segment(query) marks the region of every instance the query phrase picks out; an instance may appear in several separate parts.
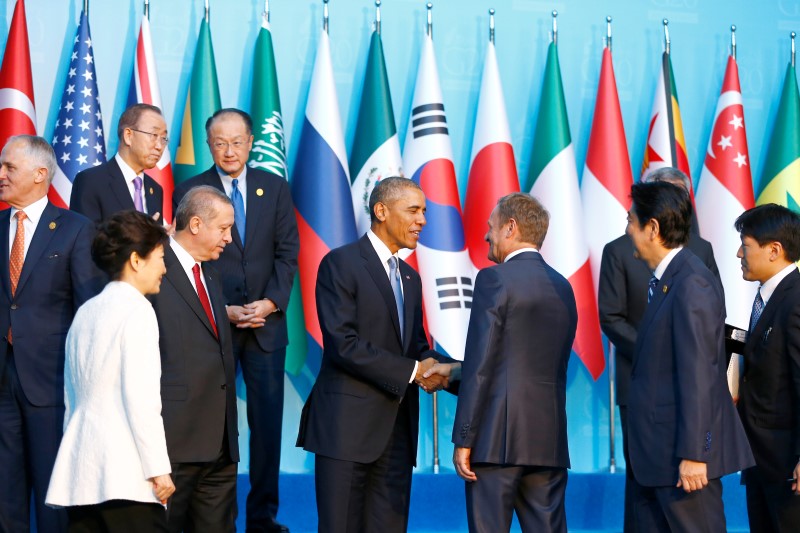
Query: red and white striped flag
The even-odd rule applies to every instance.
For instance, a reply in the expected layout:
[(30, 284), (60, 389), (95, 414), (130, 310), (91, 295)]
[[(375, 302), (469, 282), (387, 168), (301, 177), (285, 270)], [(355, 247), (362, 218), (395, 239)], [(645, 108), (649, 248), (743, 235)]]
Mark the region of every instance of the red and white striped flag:
[(490, 41), (487, 48), (484, 66), (473, 139), (470, 172), (463, 216), (465, 236), (470, 258), (476, 271), (493, 264), (488, 258), (488, 246), (484, 238), (487, 231), (487, 221), (499, 198), (509, 193), (520, 191), (514, 156), (494, 44)]
[(625, 229), (627, 211), (631, 208), (630, 191), (633, 180), (613, 67), (611, 51), (607, 46), (603, 52), (601, 69), (593, 120), (581, 186), (586, 237), (589, 248), (594, 287), (597, 292), (602, 253), (605, 245), (622, 234)]
[[(155, 61), (153, 51), (148, 17), (144, 16), (142, 20), (137, 42), (132, 74), (127, 103), (128, 106), (138, 103), (150, 104), (161, 108), (163, 113)], [(174, 185), (169, 147), (167, 146), (156, 166), (146, 172), (163, 188), (163, 204), (161, 212), (166, 223), (170, 223), (172, 219), (172, 196)]]
[(754, 207), (755, 202), (745, 128), (742, 99), (737, 64), (733, 57), (729, 56), (721, 91), (717, 105), (696, 199), (698, 221), (702, 236), (711, 242), (725, 291), (727, 323), (743, 329), (748, 329), (751, 306), (757, 289), (756, 284), (743, 280), (736, 254), (740, 244), (739, 235), (734, 228), (734, 221), (745, 210)]
[(0, 71), (0, 150), (10, 136), (20, 134), (36, 135), (36, 118), (28, 36), (24, 4), (24, 0), (17, 0), (11, 24)]

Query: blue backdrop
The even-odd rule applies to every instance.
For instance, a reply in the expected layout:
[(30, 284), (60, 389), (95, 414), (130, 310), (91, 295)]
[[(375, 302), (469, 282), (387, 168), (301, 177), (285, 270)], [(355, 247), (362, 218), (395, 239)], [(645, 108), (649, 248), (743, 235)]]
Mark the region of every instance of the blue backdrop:
[[(550, 10), (559, 10), (559, 50), (567, 105), (579, 172), (582, 168), (591, 123), (607, 14), (613, 17), (614, 64), (634, 176), (641, 165), (663, 43), (662, 18), (670, 19), (672, 59), (680, 101), (689, 159), (694, 177), (699, 176), (730, 43), (729, 24), (737, 24), (738, 57), (753, 176), (759, 176), (786, 66), (790, 56), (789, 31), (800, 28), (800, 0), (636, 0), (438, 0), (434, 7), (434, 41), (463, 203), (483, 58), (488, 34), (488, 7), (496, 8), (497, 52), (519, 174), (525, 182), (551, 22)], [(290, 165), (294, 160), (322, 18), (322, 0), (272, 0), (272, 26)], [(116, 149), (115, 125), (124, 107), (143, 2), (139, 0), (91, 0), (90, 19), (101, 104), (110, 157)], [(28, 0), (26, 4), (39, 133), (51, 138), (82, 0)], [(170, 148), (174, 158), (203, 6), (203, 0), (152, 0), (150, 21), (164, 110), (172, 136)], [(211, 28), (223, 106), (249, 107), (251, 63), (264, 0), (211, 0)], [(374, 10), (368, 0), (332, 0), (330, 26), (333, 65), (348, 150), (352, 142)], [(568, 397), (569, 437), (574, 470), (593, 471), (606, 468), (609, 460), (609, 408), (607, 371), (594, 383), (575, 356), (570, 364)], [(422, 37), (425, 30), (425, 3), (421, 0), (384, 0), (382, 34), (400, 139), (405, 138)], [(287, 380), (282, 469), (293, 472), (308, 471), (314, 463), (294, 445), (302, 400)], [(449, 439), (455, 402), (443, 394), (439, 405), (442, 467), (451, 469)], [(432, 462), (430, 399), (424, 399), (420, 445), (420, 468), (429, 469)], [(15, 1), (4, 0), (0, 9), (0, 45), (4, 47)], [(243, 471), (247, 467), (246, 432), (242, 407)], [(607, 221), (623, 231), (625, 220)], [(619, 446), (616, 462), (623, 463)], [(718, 257), (717, 262), (737, 259)]]

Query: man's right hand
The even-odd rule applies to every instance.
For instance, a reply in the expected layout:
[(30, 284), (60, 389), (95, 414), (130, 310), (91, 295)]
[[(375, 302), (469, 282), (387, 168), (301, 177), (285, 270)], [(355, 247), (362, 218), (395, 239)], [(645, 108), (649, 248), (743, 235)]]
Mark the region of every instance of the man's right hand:
[(447, 387), (449, 384), (449, 380), (447, 376), (436, 374), (425, 377), (426, 372), (430, 369), (437, 363), (435, 359), (431, 358), (428, 358), (419, 362), (416, 375), (414, 381), (418, 385), (424, 390), (429, 393), (432, 393)]
[(167, 500), (175, 493), (175, 487), (170, 474), (166, 474), (162, 475), (156, 476), (150, 480), (153, 484), (153, 491), (155, 495), (161, 503), (166, 505)]
[(238, 328), (242, 329), (263, 327), (265, 319), (257, 315), (256, 311), (243, 306), (233, 305), (227, 305), (226, 309), (229, 321)]

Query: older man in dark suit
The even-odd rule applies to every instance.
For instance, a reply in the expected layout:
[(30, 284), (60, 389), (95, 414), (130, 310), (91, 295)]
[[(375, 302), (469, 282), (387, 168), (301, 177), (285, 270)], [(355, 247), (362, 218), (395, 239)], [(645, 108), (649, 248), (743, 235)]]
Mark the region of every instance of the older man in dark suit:
[(239, 459), (234, 362), (231, 337), (219, 275), (207, 262), (218, 259), (224, 248), (230, 244), (234, 213), (229, 198), (215, 188), (202, 186), (189, 191), (178, 206), (176, 214), (176, 232), (165, 252), (166, 275), (162, 278), (161, 291), (152, 298), (159, 325), (162, 368), (161, 387), (162, 415), (176, 492), (168, 504), (168, 524), (170, 532), (235, 532), (237, 463)]
[(117, 133), (119, 142), (118, 151), (114, 158), (103, 164), (84, 170), (76, 175), (70, 198), (70, 209), (79, 212), (95, 222), (103, 221), (118, 211), (132, 209), (149, 214), (160, 221), (164, 210), (163, 188), (144, 172), (156, 166), (168, 144), (167, 127), (159, 108), (148, 104), (135, 104), (124, 111), (118, 123)]
[(63, 510), (49, 509), (44, 503), (52, 469), (61, 439), (64, 413), (64, 364), (66, 335), (78, 307), (101, 290), (104, 277), (92, 262), (90, 250), (94, 229), (90, 221), (81, 215), (58, 208), (48, 202), (47, 193), (56, 168), (55, 154), (47, 141), (40, 137), (21, 135), (10, 138), (0, 154), (0, 199), (12, 207), (0, 213), (0, 331), (2, 337), (0, 344), (0, 463), (3, 469), (0, 484), (0, 531), (29, 531), (30, 495), (33, 490), (37, 528), (44, 533), (66, 531), (66, 515)]
[(489, 259), (499, 264), (480, 271), (476, 280), (452, 439), (455, 445), (454, 462), (458, 475), (465, 479), (469, 531), (492, 533), (509, 531), (514, 510), (524, 531), (567, 532), (564, 498), (570, 464), (567, 440), (566, 399), (566, 372), (577, 325), (576, 303), (570, 283), (543, 260), (539, 251), (548, 229), (549, 215), (538, 201), (526, 193), (514, 193), (501, 198), (491, 214), (486, 240), (489, 244)]
[[(320, 532), (401, 533), (407, 529), (412, 467), (415, 463), (418, 432), (419, 397), (416, 381), (431, 391), (442, 387), (442, 378), (435, 375), (425, 382), (421, 375), (435, 363), (422, 325), (422, 290), (420, 276), (396, 255), (401, 248), (415, 248), (425, 221), (426, 199), (420, 187), (409, 179), (393, 177), (379, 181), (370, 196), (371, 229), (358, 241), (331, 251), (320, 264), (316, 288), (317, 309), (323, 336), (323, 359), (317, 380), (303, 409), (297, 445), (315, 454), (315, 480)], [(453, 361), (437, 355), (443, 361)]]
[[(624, 529), (626, 533), (633, 530), (632, 501), (631, 491), (633, 486), (632, 473), (629, 463), (628, 444), (628, 392), (634, 348), (639, 324), (645, 311), (647, 303), (648, 281), (652, 274), (644, 262), (634, 257), (635, 250), (629, 237), (624, 234), (606, 245), (603, 250), (599, 280), (598, 301), (601, 328), (615, 348), (615, 369), (616, 401), (619, 409), (622, 432), (622, 448), (626, 466)], [(719, 280), (719, 274), (711, 244), (694, 232), (690, 231), (687, 247), (699, 258)], [(688, 191), (689, 179), (683, 172), (674, 168), (661, 168), (645, 176), (643, 182), (663, 181), (677, 185)]]
[(232, 236), (233, 241), (212, 264), (220, 272), (228, 319), (233, 326), (232, 333), (234, 355), (241, 366), (247, 393), (247, 415), (250, 432), (250, 487), (246, 507), (246, 528), (249, 533), (265, 533), (289, 531), (276, 521), (279, 501), (278, 486), (280, 463), (284, 394), (284, 370), (288, 335), (285, 315), (297, 266), (299, 240), (296, 221), (288, 183), (281, 177), (258, 169), (248, 168), (247, 163), (253, 140), (251, 118), (241, 110), (229, 108), (217, 111), (206, 123), (207, 140), (215, 165), (203, 173), (179, 185), (173, 196), (174, 206), (193, 186), (204, 185), (215, 187), (231, 198), (235, 214)]
[(800, 258), (800, 217), (789, 209), (775, 204), (766, 204), (747, 210), (737, 219), (735, 226), (743, 241), (739, 251), (744, 280), (759, 282), (760, 286), (752, 310), (749, 332), (744, 352), (744, 364), (739, 391), (738, 409), (757, 464), (743, 473), (747, 494), (747, 506), (751, 532), (791, 532), (800, 531), (800, 416), (800, 276), (796, 263)]
[(724, 339), (725, 307), (720, 282), (685, 245), (688, 239), (692, 209), (688, 192), (667, 182), (633, 184), (626, 234), (631, 238), (637, 255), (653, 273), (648, 285), (649, 303), (640, 324), (634, 354), (629, 395), (629, 453), (634, 482), (634, 507), (635, 527), (640, 531), (725, 531), (721, 476), (752, 466), (753, 458), (727, 387)]

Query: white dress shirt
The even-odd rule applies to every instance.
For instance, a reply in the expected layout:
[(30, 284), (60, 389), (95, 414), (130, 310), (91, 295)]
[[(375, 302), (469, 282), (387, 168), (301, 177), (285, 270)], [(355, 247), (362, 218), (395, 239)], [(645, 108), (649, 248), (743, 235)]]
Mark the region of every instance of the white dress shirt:
[(782, 280), (792, 272), (797, 269), (797, 264), (792, 263), (774, 275), (762, 285), (761, 285), (759, 289), (765, 307), (775, 290)]
[(522, 253), (529, 252), (533, 252), (540, 253), (539, 250), (533, 247), (525, 247), (514, 251), (510, 253), (505, 257), (504, 262), (507, 262), (514, 257)]
[(171, 472), (162, 418), (160, 389), (161, 367), (158, 324), (152, 305), (139, 291), (128, 283), (111, 281), (102, 292), (78, 309), (66, 338), (64, 433), (50, 480), (46, 503), (58, 507), (95, 504), (117, 499), (159, 504), (149, 478)]
[(118, 152), (115, 157), (115, 158), (122, 172), (131, 197), (135, 205), (135, 190), (134, 179), (139, 176), (142, 180), (142, 189), (141, 194), (142, 200), (143, 212), (147, 214), (147, 204), (144, 181), (144, 174), (137, 174), (121, 157)]
[[(26, 256), (32, 240), (36, 228), (48, 203), (48, 197), (44, 196), (21, 210), (28, 216), (23, 222), (24, 234), (24, 257)], [(9, 236), (9, 259), (17, 229), (17, 225), (16, 214), (19, 209), (12, 207), (10, 211)]]
[(683, 245), (678, 247), (670, 250), (666, 256), (662, 260), (656, 268), (652, 274), (659, 280), (662, 278), (666, 270), (671, 262), (674, 258), (683, 248)]

